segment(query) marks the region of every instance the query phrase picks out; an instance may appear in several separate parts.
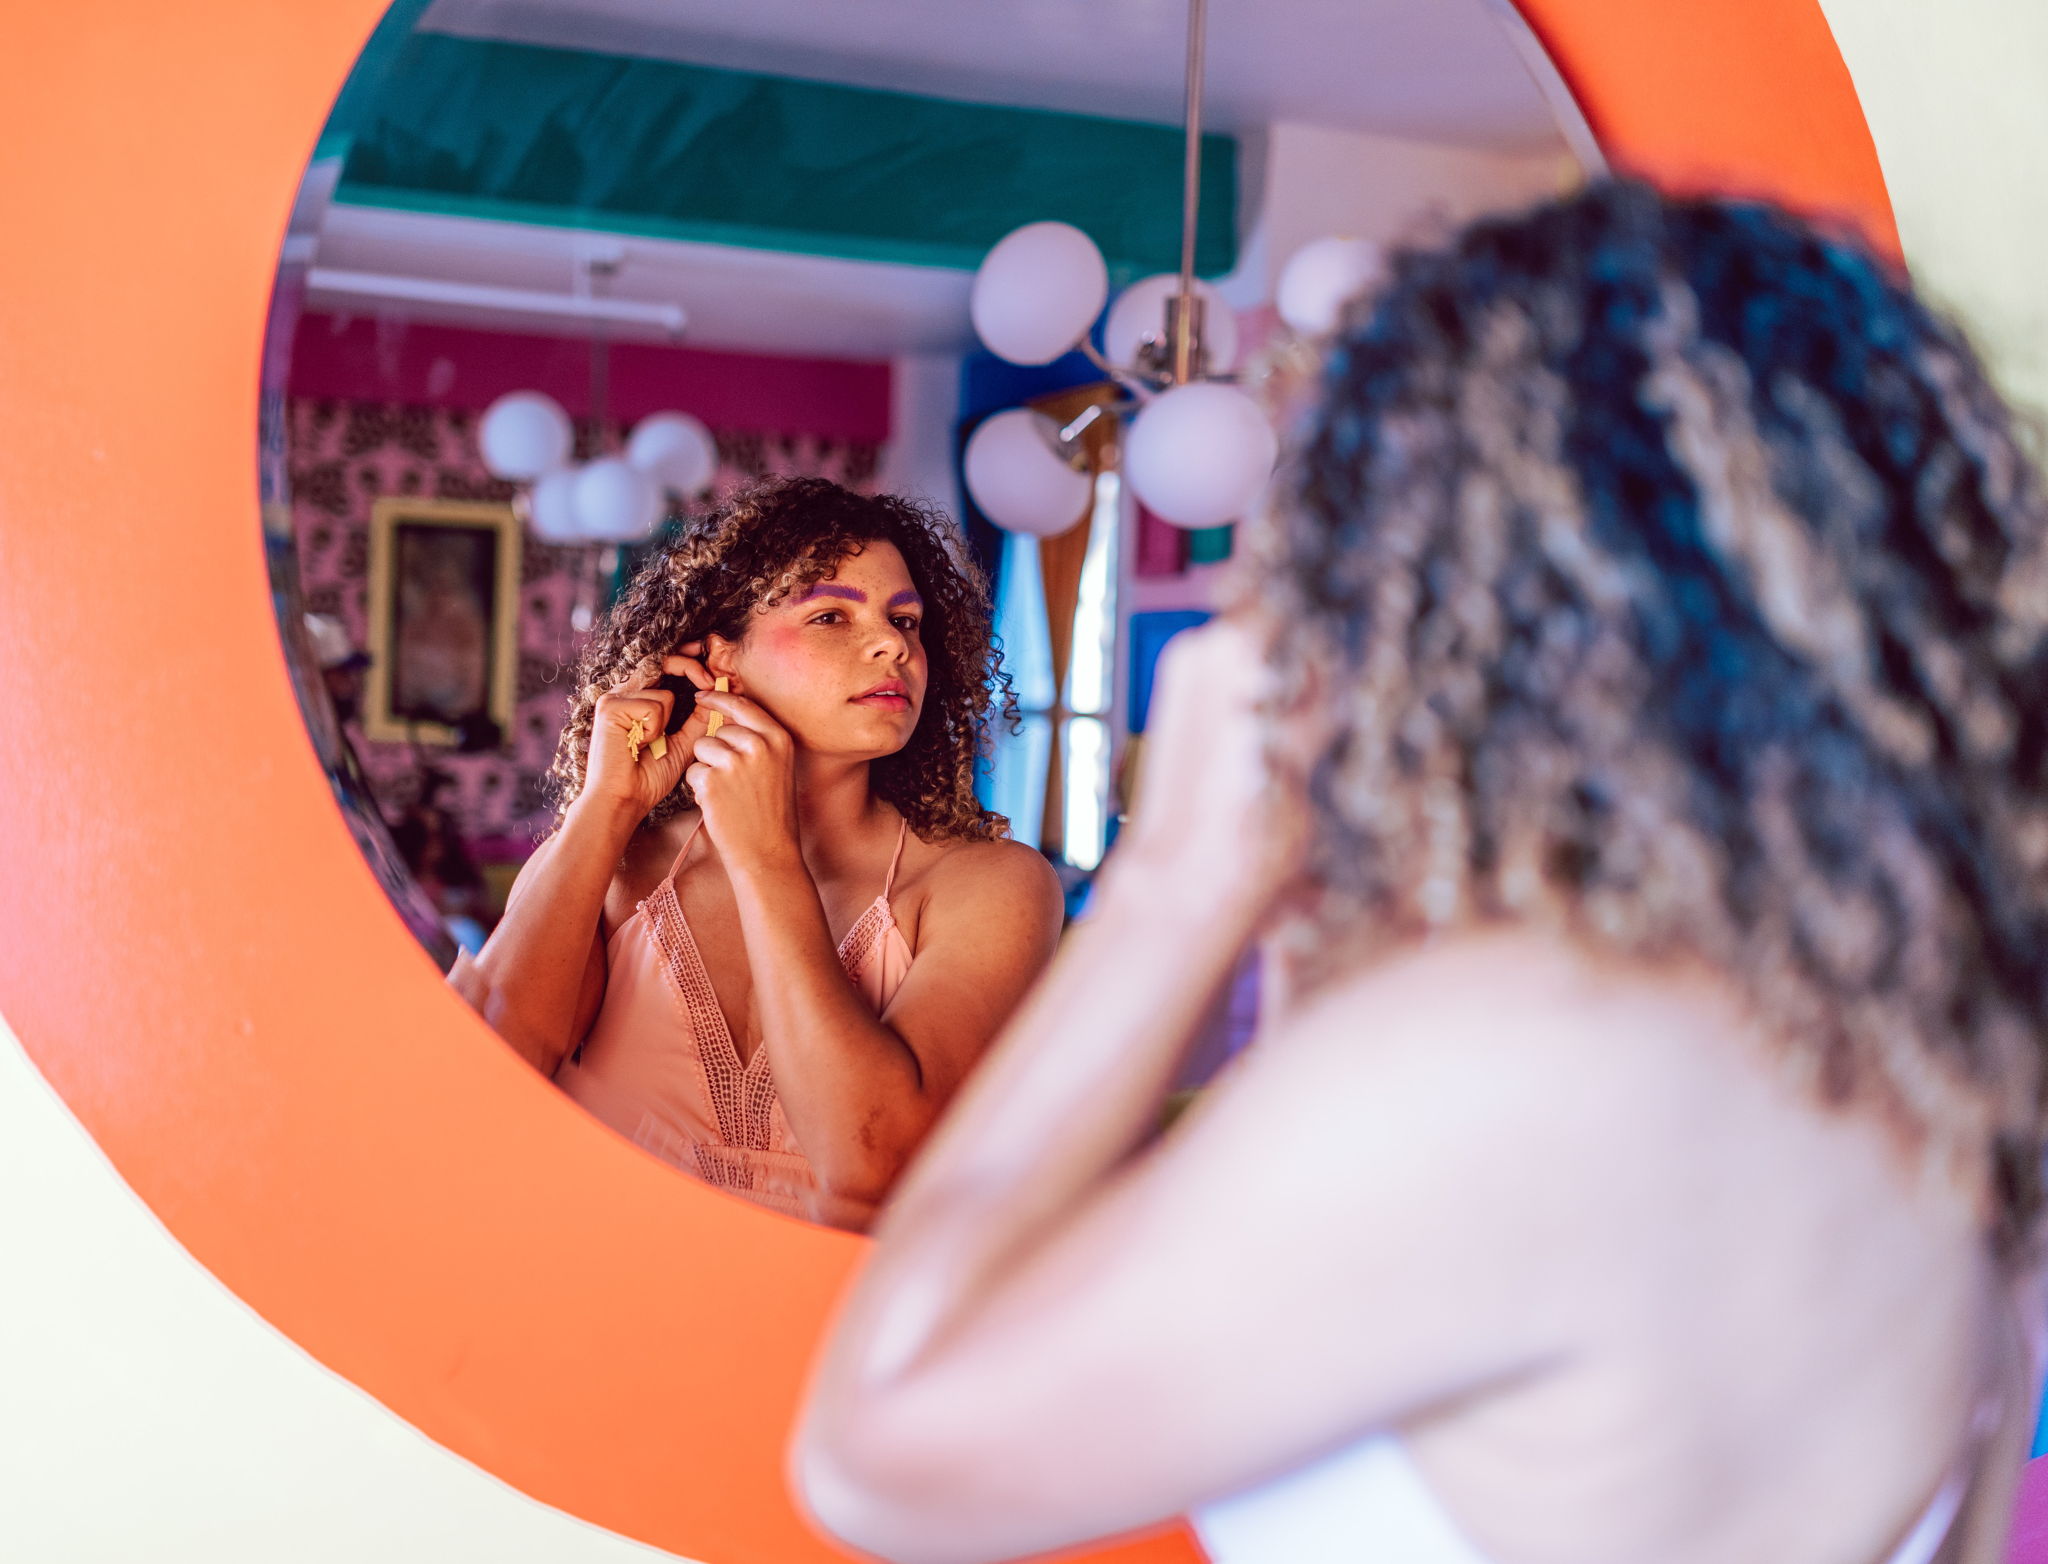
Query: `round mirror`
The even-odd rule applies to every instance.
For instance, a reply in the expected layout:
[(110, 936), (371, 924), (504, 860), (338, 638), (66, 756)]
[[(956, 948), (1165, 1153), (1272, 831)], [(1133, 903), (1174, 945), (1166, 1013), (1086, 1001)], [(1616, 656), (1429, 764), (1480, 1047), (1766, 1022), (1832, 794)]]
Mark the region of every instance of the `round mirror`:
[[(995, 582), (999, 625), (1074, 603), (1072, 638), (1016, 650), (1022, 724), (984, 787), (1080, 896), (1115, 824), (1115, 782), (1142, 731), (1148, 648), (1203, 607), (1224, 542), (1153, 527), (1103, 471), (1087, 535), (1024, 544), (988, 531), (948, 487), (969, 420), (1090, 386), (1005, 385), (974, 353), (965, 295), (978, 256), (1008, 229), (943, 230), (944, 256), (855, 227), (826, 255), (713, 213), (690, 238), (652, 232), (660, 171), (613, 166), (600, 190), (573, 139), (529, 142), (519, 184), (464, 206), (455, 164), (402, 176), (359, 144), (353, 116), (410, 80), (407, 52), (492, 44), (508, 58), (585, 53), (615, 82), (670, 65), (1093, 119), (1163, 133), (1167, 184), (1176, 182), (1181, 18), (1148, 11), (1082, 33), (1058, 7), (907, 6), (884, 26), (803, 8), (407, 6), (376, 33), (305, 177), (278, 272), (261, 405), (263, 493), (279, 624), (325, 781), (290, 728), (234, 519), (246, 514), (251, 376), (264, 324), (257, 286), (325, 96), (374, 17), (346, 0), (276, 16), (226, 0), (209, 28), (167, 28), (145, 7), (126, 20), (151, 47), (108, 55), (98, 25), (16, 55), (7, 98), (47, 160), (15, 215), (91, 262), (59, 270), (39, 245), (9, 252), (10, 344), (43, 374), (8, 398), (10, 512), (54, 522), (10, 531), (6, 621), (37, 626), (35, 674), (16, 683), (17, 730), (42, 736), (0, 763), (18, 893), (2, 1007), (30, 1056), (176, 1238), (266, 1319), (430, 1437), (544, 1500), (618, 1531), (705, 1559), (827, 1558), (782, 1491), (780, 1442), (806, 1354), (857, 1246), (712, 1192), (580, 1114), (466, 1014), (419, 951), (449, 956), (462, 904), (407, 858), (399, 832), (434, 768), (450, 777), (428, 801), (471, 853), (483, 926), (504, 871), (474, 841), (547, 824), (517, 783), (525, 709), (558, 723), (562, 691), (541, 688), (600, 614), (605, 547), (519, 536), (518, 612), (547, 608), (501, 652), (511, 530), (495, 517), (393, 569), (461, 602), (438, 698), (401, 739), (366, 731), (374, 679), (369, 543), (378, 499), (510, 507), (520, 496), (453, 435), (508, 391), (554, 392), (583, 433), (671, 410), (701, 418), (718, 436), (721, 478), (798, 471), (857, 486), (862, 445), (892, 486), (956, 505)], [(1215, 53), (1265, 71), (1211, 91), (1213, 133), (1238, 139), (1232, 256), (1199, 263), (1211, 283), (1285, 264), (1277, 207), (1328, 133), (1415, 143), (1414, 182), (1388, 181), (1388, 233), (1430, 207), (1460, 159), (1484, 157), (1500, 121), (1457, 128), (1475, 102), (1529, 125), (1557, 104), (1528, 74), (1528, 35), (1477, 4), (1430, 8), (1462, 42), (1447, 50), (1415, 6), (1304, 6), (1305, 21), (1218, 9)], [(1812, 204), (1884, 212), (1866, 137), (1817, 11), (1802, 5), (1790, 50), (1781, 6), (1730, 0), (1707, 39), (1599, 5), (1530, 4), (1610, 141), (1638, 166), (1720, 176)], [(78, 703), (130, 712), (153, 786), (102, 806), (103, 743), (63, 718)], [(634, 258), (648, 236), (742, 263), (638, 294)], [(190, 169), (208, 170), (205, 244), (122, 245), (94, 212), (189, 235)], [(1355, 95), (1339, 121), (1287, 91), (1290, 58), (1249, 48), (1267, 34), (1313, 42), (1301, 79)], [(824, 366), (766, 407), (724, 355)], [(609, 299), (608, 419), (594, 420), (587, 300)], [(124, 375), (78, 375), (80, 329), (122, 348)], [(862, 284), (805, 314), (817, 258)], [(458, 331), (518, 344), (510, 363), (448, 352)], [(127, 981), (108, 993), (90, 968), (119, 931)], [(406, 230), (391, 250), (349, 248), (353, 220)], [(632, 350), (667, 350), (679, 310), (682, 339), (637, 392)], [(1296, 226), (1302, 240), (1362, 228), (1334, 208)], [(755, 164), (687, 189), (742, 200)], [(109, 645), (149, 647), (149, 699)], [(388, 284), (454, 278), (467, 290), (419, 300)], [(944, 335), (923, 337), (924, 289), (947, 295)], [(595, 235), (629, 250), (612, 275), (579, 245)], [(1173, 268), (1174, 254), (1134, 249), (1129, 277)], [(720, 346), (721, 298), (756, 335)], [(1571, 116), (1544, 130), (1545, 160), (1579, 134)], [(449, 104), (518, 95), (475, 77)], [(947, 152), (989, 182), (985, 142)], [(733, 388), (721, 423), (690, 388)], [(1170, 1537), (1121, 1556), (1186, 1557)], [(121, 565), (82, 570), (81, 545)]]

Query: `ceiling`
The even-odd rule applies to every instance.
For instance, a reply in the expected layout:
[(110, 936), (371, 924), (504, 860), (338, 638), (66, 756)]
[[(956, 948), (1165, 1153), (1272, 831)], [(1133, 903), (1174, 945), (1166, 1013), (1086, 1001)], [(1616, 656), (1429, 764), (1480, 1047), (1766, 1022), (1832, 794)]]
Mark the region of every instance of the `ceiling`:
[[(430, 31), (677, 60), (970, 100), (1175, 122), (1182, 112), (1186, 11), (1184, 0), (744, 0), (432, 0), (419, 25)], [(1282, 120), (1501, 150), (1532, 150), (1557, 140), (1557, 123), (1545, 94), (1506, 35), (1504, 0), (1210, 0), (1207, 97), (1216, 128), (1236, 131)]]
[[(609, 296), (627, 300), (681, 304), (687, 314), (684, 338), (690, 345), (762, 353), (868, 360), (924, 351), (957, 351), (966, 341), (969, 273), (942, 268), (875, 263), (696, 243), (630, 238), (608, 247), (621, 263)], [(333, 313), (371, 312), (377, 302), (321, 283), (336, 272), (441, 280), (560, 296), (570, 294), (589, 237), (574, 229), (338, 205), (328, 209), (320, 233), (308, 304)], [(591, 329), (567, 310), (557, 316), (494, 307), (485, 302), (406, 309), (408, 317), (487, 329), (580, 335)], [(668, 334), (658, 325), (621, 322), (606, 326), (611, 336), (661, 342)]]
[[(429, 32), (673, 60), (957, 99), (1176, 123), (1182, 112), (1186, 0), (430, 0), (418, 25)], [(1211, 128), (1242, 133), (1284, 121), (1506, 153), (1573, 147), (1583, 163), (1598, 156), (1561, 83), (1508, 0), (1210, 0), (1207, 99)], [(628, 237), (613, 296), (680, 304), (688, 311), (687, 341), (712, 348), (857, 358), (965, 348), (967, 273)], [(349, 272), (571, 294), (589, 236), (574, 229), (335, 204), (327, 209), (313, 244), (312, 308), (579, 336), (590, 328), (577, 319), (445, 304), (392, 304), (319, 287), (320, 275)], [(613, 334), (661, 340), (660, 327), (616, 325)]]

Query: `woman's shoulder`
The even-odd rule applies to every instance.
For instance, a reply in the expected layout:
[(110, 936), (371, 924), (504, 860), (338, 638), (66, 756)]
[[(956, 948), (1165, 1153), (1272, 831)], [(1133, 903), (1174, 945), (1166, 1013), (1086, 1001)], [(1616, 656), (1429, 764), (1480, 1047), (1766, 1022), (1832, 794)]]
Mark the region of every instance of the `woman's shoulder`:
[(958, 838), (928, 842), (918, 839), (921, 850), (915, 868), (917, 880), (931, 905), (972, 905), (1007, 904), (1058, 917), (1064, 903), (1057, 874), (1041, 853), (1017, 840)]
[(954, 838), (927, 844), (933, 854), (926, 867), (925, 873), (941, 873), (950, 878), (975, 879), (990, 876), (1013, 882), (1058, 886), (1058, 877), (1050, 862), (1037, 850), (1013, 839)]
[(700, 811), (689, 807), (661, 820), (644, 820), (630, 840), (622, 862), (659, 861), (664, 874), (690, 839), (701, 819)]
[(631, 836), (613, 869), (612, 881), (613, 889), (634, 902), (650, 893), (676, 868), (679, 854), (689, 841), (698, 819), (696, 810), (687, 810), (661, 821), (645, 821)]
[[(1703, 1179), (1714, 1184), (1726, 1209), (1753, 1199), (1751, 1210), (1784, 1209), (1794, 1188), (1820, 1211), (1880, 1201), (1879, 1186), (1923, 1162), (1876, 1105), (1847, 1111), (1824, 1096), (1797, 1040), (1777, 1036), (1756, 1016), (1728, 976), (1679, 962), (1640, 963), (1558, 936), (1526, 930), (1458, 934), (1370, 963), (1307, 994), (1272, 1026), (1270, 1066), (1304, 1102), (1374, 1102), (1411, 1124), (1430, 1118), (1467, 1145), (1481, 1145), (1572, 1193), (1578, 1209), (1606, 1209), (1617, 1176), (1643, 1197), (1668, 1197), (1668, 1209), (1684, 1208)], [(1729, 1145), (1744, 1147), (1739, 1167), (1730, 1167)]]
[[(1763, 1051), (1754, 1026), (1726, 987), (1702, 971), (1646, 968), (1583, 948), (1568, 940), (1533, 931), (1499, 930), (1448, 936), (1367, 964), (1321, 983), (1294, 1008), (1282, 1029), (1311, 1051), (1322, 1050), (1377, 1077), (1411, 1066), (1418, 1075), (1460, 1081), (1479, 1073), (1496, 1082), (1512, 1079), (1519, 1093), (1539, 1094), (1560, 1108), (1569, 1099), (1588, 1112), (1641, 1112), (1645, 1085), (1682, 1079), (1695, 1090), (1702, 1062), (1722, 1068)], [(1355, 1047), (1362, 1030), (1372, 1038), (1370, 1050)]]

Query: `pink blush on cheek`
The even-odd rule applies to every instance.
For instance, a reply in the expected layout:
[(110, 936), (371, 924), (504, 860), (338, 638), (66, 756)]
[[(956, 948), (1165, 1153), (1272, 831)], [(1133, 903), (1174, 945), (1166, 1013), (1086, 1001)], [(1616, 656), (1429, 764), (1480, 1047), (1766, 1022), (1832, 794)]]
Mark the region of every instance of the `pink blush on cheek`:
[(754, 637), (756, 658), (764, 675), (780, 679), (801, 678), (819, 662), (817, 639), (806, 636), (805, 627), (799, 624), (776, 624), (757, 629)]
[(771, 698), (776, 694), (800, 694), (825, 672), (816, 639), (807, 637), (803, 625), (772, 623), (755, 625), (738, 663), (743, 685), (751, 685), (757, 694)]

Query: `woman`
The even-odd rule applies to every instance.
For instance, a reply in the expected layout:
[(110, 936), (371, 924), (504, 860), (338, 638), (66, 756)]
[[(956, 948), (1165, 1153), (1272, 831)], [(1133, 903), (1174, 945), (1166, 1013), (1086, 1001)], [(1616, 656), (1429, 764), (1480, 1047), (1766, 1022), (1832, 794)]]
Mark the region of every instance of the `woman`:
[[(1993, 1564), (2035, 1397), (2033, 1259), (2042, 1206), (2044, 960), (2048, 960), (2048, 513), (2008, 417), (1959, 338), (1865, 256), (1771, 210), (1606, 185), (1403, 261), (1377, 307), (1354, 311), (1336, 345), (1286, 497), (1246, 576), (1236, 624), (1171, 652), (1141, 804), (1089, 918), (900, 1192), (817, 1381), (796, 1463), (824, 1524), (862, 1549), (920, 1564), (1018, 1557), (1190, 1512), (1223, 1564), (1625, 1564)], [(1293, 992), (1228, 1078), (1160, 1143), (1149, 1132), (1195, 1018), (1248, 942), (1270, 935)]]
[[(556, 763), (562, 823), (523, 869), (498, 928), (461, 984), (510, 1044), (597, 1116), (660, 1158), (781, 1212), (860, 1230), (1051, 953), (1060, 925), (1060, 890), (1048, 865), (975, 801), (972, 774), (999, 672), (983, 583), (949, 548), (944, 521), (897, 497), (862, 497), (821, 479), (788, 479), (743, 492), (652, 558), (591, 638)], [(664, 674), (696, 690), (694, 708), (677, 733), (666, 736), (676, 697)]]

